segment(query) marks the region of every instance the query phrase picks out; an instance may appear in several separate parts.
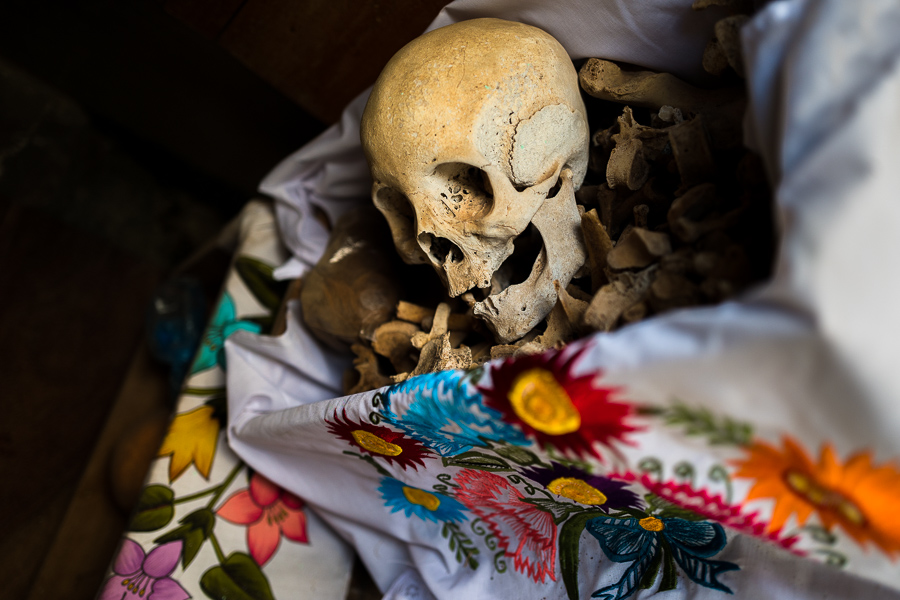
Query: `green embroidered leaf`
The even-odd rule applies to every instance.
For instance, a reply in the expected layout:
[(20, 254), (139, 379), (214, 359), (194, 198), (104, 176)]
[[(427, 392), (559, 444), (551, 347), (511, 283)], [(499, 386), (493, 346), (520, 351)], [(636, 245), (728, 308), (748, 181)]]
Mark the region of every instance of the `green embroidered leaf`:
[(479, 549), (475, 546), (471, 539), (454, 523), (445, 522), (441, 532), (443, 538), (449, 538), (449, 547), (451, 551), (455, 551), (455, 557), (457, 561), (463, 565), (476, 570), (480, 564), (475, 557), (480, 553)]
[(221, 564), (206, 571), (200, 579), (200, 586), (203, 592), (210, 598), (216, 600), (274, 600), (268, 580), (254, 560), (247, 554), (236, 552), (227, 557)]
[(495, 472), (500, 471), (510, 471), (514, 469), (505, 461), (500, 458), (475, 451), (469, 451), (450, 457), (443, 457), (443, 466), (453, 466), (478, 470)]
[(655, 581), (659, 572), (663, 555), (663, 551), (657, 551), (653, 556), (644, 573), (639, 584), (640, 589), (650, 589)]
[(600, 516), (607, 516), (603, 513), (598, 511), (586, 511), (575, 515), (563, 524), (559, 531), (559, 550), (560, 568), (569, 600), (579, 600), (578, 579), (578, 573), (580, 550), (580, 539), (586, 524), (590, 519)]
[(555, 522), (558, 525), (564, 521), (573, 514), (583, 512), (587, 509), (579, 505), (568, 503), (557, 502), (548, 498), (526, 498), (521, 501), (534, 505), (542, 511), (552, 514)]
[(707, 409), (703, 407), (690, 407), (680, 401), (676, 401), (669, 407), (646, 407), (641, 410), (643, 414), (658, 416), (662, 417), (668, 425), (684, 427), (686, 435), (706, 436), (710, 444), (717, 445), (732, 445), (743, 446), (750, 443), (753, 433), (752, 424), (736, 421), (728, 417), (717, 417)]
[(661, 545), (659, 553), (662, 557), (663, 567), (663, 576), (658, 591), (666, 591), (676, 589), (678, 581), (677, 571), (677, 567), (674, 560), (671, 549), (665, 540), (661, 540)]
[(215, 515), (209, 508), (203, 508), (189, 514), (179, 521), (180, 526), (154, 540), (158, 544), (166, 543), (181, 539), (183, 543), (182, 566), (186, 569), (209, 536), (215, 523)]
[(540, 458), (528, 449), (519, 446), (511, 445), (496, 447), (495, 452), (499, 455), (513, 462), (523, 466), (527, 466), (540, 463)]
[(242, 255), (235, 260), (235, 269), (246, 286), (261, 304), (272, 312), (276, 311), (279, 307), (287, 288), (287, 282), (274, 281), (273, 272), (273, 267), (253, 257)]
[(174, 515), (174, 492), (165, 485), (151, 485), (144, 488), (136, 506), (134, 515), (129, 525), (128, 530), (136, 532), (144, 532), (157, 530), (167, 525), (172, 519)]
[(648, 512), (653, 513), (655, 517), (666, 518), (677, 518), (689, 521), (701, 521), (706, 518), (689, 509), (675, 505), (665, 500), (654, 494), (646, 494), (644, 497), (648, 505)]

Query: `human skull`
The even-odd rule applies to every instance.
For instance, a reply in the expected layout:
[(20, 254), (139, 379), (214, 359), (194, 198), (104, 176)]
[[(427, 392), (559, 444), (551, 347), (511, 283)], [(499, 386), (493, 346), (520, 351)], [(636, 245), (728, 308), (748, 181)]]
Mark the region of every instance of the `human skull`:
[[(496, 19), (474, 19), (434, 30), (410, 42), (390, 60), (375, 84), (361, 121), (361, 140), (373, 175), (373, 202), (388, 221), (396, 247), (407, 264), (428, 263), (434, 267), (453, 298), (475, 288), (491, 294), (475, 305), (475, 314), (485, 320), (499, 342), (508, 343), (527, 333), (547, 315), (558, 299), (554, 281), (565, 287), (586, 259), (574, 193), (585, 176), (588, 154), (588, 123), (574, 67), (562, 45), (546, 32), (528, 25)], [(543, 245), (526, 281), (513, 285), (504, 284), (501, 266), (514, 253), (514, 242), (533, 223)]]

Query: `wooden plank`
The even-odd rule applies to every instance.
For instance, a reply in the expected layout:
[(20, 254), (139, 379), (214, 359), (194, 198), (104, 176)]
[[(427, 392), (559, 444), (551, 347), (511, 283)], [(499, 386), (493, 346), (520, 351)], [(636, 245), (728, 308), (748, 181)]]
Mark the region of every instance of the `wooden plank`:
[(3, 221), (0, 239), (4, 241), (0, 262), (0, 368), (2, 380), (0, 434), (0, 510), (0, 570), (0, 599), (23, 598), (54, 536), (118, 390), (143, 328), (143, 312), (160, 272), (128, 257), (105, 243), (34, 211), (11, 204)]
[[(133, 475), (139, 478), (138, 490), (161, 441), (168, 422), (166, 404), (169, 380), (151, 360), (143, 343), (133, 358), (126, 378), (59, 527), (58, 532), (32, 585), (28, 600), (43, 600), (49, 598), (93, 598), (97, 593), (121, 538), (129, 511), (123, 511), (110, 492), (111, 457), (130, 456), (130, 469), (114, 469), (121, 476)], [(124, 448), (122, 442), (140, 439), (139, 447)], [(120, 487), (120, 482), (113, 481), (113, 488)]]
[(421, 34), (445, 4), (446, 0), (396, 0), (364, 3), (347, 0), (248, 0), (220, 37), (219, 43), (253, 71), (313, 115), (329, 123), (334, 123), (347, 103), (372, 84), (390, 57), (406, 43)]
[(164, 5), (165, 11), (181, 21), (208, 39), (216, 39), (222, 32), (244, 4), (245, 0), (165, 0)]

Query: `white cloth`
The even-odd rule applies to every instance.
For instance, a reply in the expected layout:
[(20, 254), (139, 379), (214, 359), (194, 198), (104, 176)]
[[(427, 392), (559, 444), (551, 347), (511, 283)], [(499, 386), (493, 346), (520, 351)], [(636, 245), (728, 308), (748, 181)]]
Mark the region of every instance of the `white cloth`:
[[(900, 354), (894, 333), (900, 329), (894, 298), (900, 297), (900, 168), (900, 5), (894, 0), (779, 0), (770, 3), (742, 30), (750, 103), (745, 125), (749, 144), (762, 154), (775, 191), (780, 232), (779, 258), (773, 280), (736, 301), (714, 307), (673, 312), (586, 341), (576, 370), (618, 387), (638, 403), (672, 408), (682, 403), (753, 426), (753, 438), (777, 449), (787, 434), (816, 458), (826, 443), (846, 466), (854, 452), (870, 451), (872, 464), (894, 474), (900, 450), (900, 370), (893, 365)], [(307, 500), (357, 550), (382, 590), (411, 567), (436, 598), (567, 597), (559, 576), (542, 584), (510, 564), (506, 573), (489, 566), (490, 536), (484, 538), (479, 569), (462, 569), (432, 521), (386, 510), (387, 487), (369, 461), (347, 458), (348, 446), (326, 428), (339, 416), (370, 424), (374, 394), (329, 399), (338, 374), (315, 350), (268, 352), (269, 341), (239, 331), (228, 341), (230, 444), (254, 468)], [(510, 0), (456, 0), (441, 13), (431, 27), (480, 16), (494, 16), (539, 25), (557, 37), (575, 58), (594, 56), (624, 61), (697, 79), (701, 52), (721, 11), (691, 12), (690, 0), (514, 2)], [(827, 549), (815, 545), (825, 538), (807, 528), (795, 546), (809, 555), (800, 559), (729, 525), (729, 543), (715, 558), (741, 567), (718, 576), (734, 593), (756, 598), (891, 597), (900, 586), (900, 574), (888, 551), (854, 540), (840, 520)], [(326, 234), (311, 217), (314, 205), (334, 216), (367, 200), (369, 181), (357, 138), (365, 93), (350, 104), (341, 122), (279, 165), (261, 187), (277, 198), (283, 236), (295, 258), (284, 274), (298, 274), (315, 262), (324, 247)], [(667, 470), (686, 463), (697, 473), (742, 461), (747, 448), (703, 444), (656, 421), (645, 421), (621, 455), (622, 464), (634, 466), (649, 456), (663, 458)], [(582, 597), (615, 582), (624, 571), (582, 536), (578, 580)], [(391, 477), (414, 489), (433, 490), (437, 473), (458, 482), (461, 472), (445, 454), (444, 466), (404, 470), (387, 465)], [(445, 380), (424, 378), (421, 391), (392, 392), (390, 426), (399, 427)], [(752, 482), (736, 477), (733, 491), (737, 504), (757, 510), (762, 520), (773, 518), (776, 501), (747, 498)], [(666, 598), (714, 598), (722, 591), (682, 579), (677, 588), (661, 594)], [(866, 531), (895, 526), (900, 517), (887, 511), (866, 515)], [(295, 380), (323, 382), (323, 370), (330, 384), (313, 389), (280, 383)], [(843, 572), (817, 562), (828, 555), (846, 560)], [(697, 475), (697, 488), (712, 489), (714, 478)], [(827, 496), (835, 507), (855, 493), (835, 484), (849, 496)], [(597, 473), (621, 468), (614, 460)], [(882, 489), (896, 491), (891, 478)]]

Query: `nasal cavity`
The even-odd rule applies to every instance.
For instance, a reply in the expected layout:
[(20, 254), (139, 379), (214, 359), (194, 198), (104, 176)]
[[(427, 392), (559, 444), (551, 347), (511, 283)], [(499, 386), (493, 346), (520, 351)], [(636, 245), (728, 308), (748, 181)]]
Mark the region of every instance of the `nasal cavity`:
[(428, 232), (423, 232), (418, 235), (419, 243), (423, 250), (431, 256), (438, 264), (452, 263), (450, 264), (463, 262), (464, 256), (460, 248), (451, 241), (445, 238), (435, 236)]

